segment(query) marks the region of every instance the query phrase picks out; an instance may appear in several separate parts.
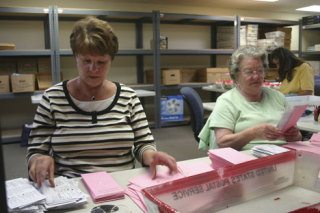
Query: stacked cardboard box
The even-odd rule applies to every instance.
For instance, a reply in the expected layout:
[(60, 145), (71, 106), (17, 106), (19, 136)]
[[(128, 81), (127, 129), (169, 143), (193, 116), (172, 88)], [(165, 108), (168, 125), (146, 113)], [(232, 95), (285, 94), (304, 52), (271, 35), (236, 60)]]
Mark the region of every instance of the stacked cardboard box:
[(247, 27), (245, 26), (240, 26), (240, 46), (243, 46), (247, 44), (247, 38), (246, 40), (247, 32)]
[[(15, 93), (24, 92), (31, 92), (37, 89), (42, 90), (49, 88), (52, 84), (51, 62), (50, 58), (46, 57), (40, 58), (27, 58), (1, 59), (0, 62), (0, 93), (7, 93), (11, 91)], [(34, 83), (37, 82), (37, 84)]]
[(251, 45), (255, 46), (257, 45), (258, 33), (258, 25), (250, 24), (246, 26), (246, 43), (247, 45)]
[(14, 93), (27, 92), (31, 92), (35, 91), (35, 75), (33, 74), (16, 74), (16, 73), (11, 75), (11, 80), (12, 92)]
[(290, 49), (291, 45), (292, 28), (288, 28), (290, 27), (286, 28), (279, 27), (275, 30), (280, 31), (285, 33), (284, 40), (284, 47), (288, 49)]
[(9, 75), (0, 75), (0, 93), (9, 93), (10, 91), (9, 79)]
[[(288, 49), (290, 49), (291, 44), (292, 28), (290, 27), (264, 27), (259, 29), (259, 38), (262, 39), (263, 39), (267, 38), (267, 34), (268, 36), (276, 36), (271, 38), (273, 39), (277, 36), (280, 40), (279, 33), (282, 32), (284, 33), (284, 35), (281, 35), (281, 43), (283, 44), (276, 44), (277, 48), (278, 46), (282, 46)], [(269, 33), (271, 32), (278, 32), (272, 34)], [(276, 43), (275, 41), (274, 43)]]
[(218, 26), (217, 29), (217, 48), (226, 49), (234, 49), (234, 43), (235, 38), (234, 31), (234, 26)]
[[(161, 83), (165, 85), (174, 85), (182, 83), (193, 82), (197, 82), (197, 73), (196, 69), (188, 69), (185, 68), (181, 69), (162, 69), (161, 72)], [(153, 70), (147, 70), (145, 71), (146, 75), (146, 83), (154, 83), (153, 80), (154, 73)]]
[(198, 69), (198, 76), (199, 82), (214, 83), (222, 81), (231, 80), (228, 68), (201, 68), (203, 69)]
[(37, 60), (37, 64), (38, 72), (36, 75), (37, 86), (39, 90), (44, 90), (52, 86), (52, 81), (51, 62), (50, 58), (38, 58)]

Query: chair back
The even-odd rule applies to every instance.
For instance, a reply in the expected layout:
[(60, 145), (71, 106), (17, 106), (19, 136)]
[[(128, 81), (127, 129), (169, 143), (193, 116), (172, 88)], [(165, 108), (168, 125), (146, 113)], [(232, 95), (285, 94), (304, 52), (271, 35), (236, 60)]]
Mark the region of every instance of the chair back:
[(317, 74), (314, 78), (314, 95), (319, 96), (320, 96), (320, 76), (318, 75)]
[(180, 92), (183, 97), (184, 101), (186, 102), (190, 112), (191, 120), (191, 126), (194, 133), (194, 136), (198, 143), (199, 141), (198, 134), (199, 134), (204, 124), (204, 112), (202, 100), (197, 92), (193, 88), (189, 87), (184, 87), (180, 89)]

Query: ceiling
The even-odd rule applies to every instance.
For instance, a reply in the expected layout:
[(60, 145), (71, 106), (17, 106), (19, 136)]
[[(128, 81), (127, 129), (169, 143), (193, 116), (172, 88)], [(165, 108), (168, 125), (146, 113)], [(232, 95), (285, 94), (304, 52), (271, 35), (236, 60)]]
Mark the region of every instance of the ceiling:
[(253, 0), (137, 0), (135, 1), (143, 2), (163, 4), (177, 4), (195, 6), (206, 6), (210, 7), (229, 8), (237, 9), (242, 10), (256, 10), (263, 11), (280, 12), (296, 14), (309, 14), (311, 15), (316, 14), (311, 12), (304, 12), (294, 10), (297, 8), (313, 5), (320, 5), (320, 0), (280, 0), (277, 2), (260, 2)]

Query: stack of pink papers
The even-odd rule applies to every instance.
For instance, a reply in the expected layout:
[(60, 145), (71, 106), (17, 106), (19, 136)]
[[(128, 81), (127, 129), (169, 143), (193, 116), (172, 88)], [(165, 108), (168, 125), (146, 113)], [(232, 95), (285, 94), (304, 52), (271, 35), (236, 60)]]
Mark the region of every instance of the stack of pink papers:
[(232, 148), (220, 148), (218, 149), (213, 149), (208, 151), (208, 155), (211, 160), (212, 164), (212, 168), (215, 169), (228, 166), (234, 165), (248, 161), (256, 159), (255, 157), (247, 155)]
[(147, 210), (142, 193), (142, 189), (172, 181), (183, 178), (213, 170), (209, 163), (200, 161), (202, 162), (179, 162), (178, 163), (179, 172), (175, 174), (170, 174), (168, 168), (164, 166), (157, 166), (157, 174), (156, 179), (152, 179), (151, 175), (148, 173), (137, 176), (130, 179), (129, 182), (128, 187), (125, 192), (141, 209), (143, 212), (147, 212)]
[(320, 133), (314, 133), (310, 139), (310, 143), (313, 145), (318, 146), (320, 146)]
[(120, 199), (124, 198), (124, 190), (114, 179), (109, 173), (105, 172), (96, 172), (94, 173), (82, 174), (82, 180), (87, 188), (90, 194), (92, 199), (95, 203), (100, 202), (102, 202), (112, 200)]
[(317, 154), (320, 154), (320, 133), (314, 133), (310, 139), (310, 141), (305, 141), (291, 142), (284, 145), (282, 146), (284, 147), (292, 149), (299, 151), (304, 151)]
[(303, 151), (320, 155), (320, 148), (318, 144), (311, 143), (306, 141), (300, 141), (298, 142), (293, 142), (283, 145), (283, 147), (284, 147), (296, 150), (297, 151)]

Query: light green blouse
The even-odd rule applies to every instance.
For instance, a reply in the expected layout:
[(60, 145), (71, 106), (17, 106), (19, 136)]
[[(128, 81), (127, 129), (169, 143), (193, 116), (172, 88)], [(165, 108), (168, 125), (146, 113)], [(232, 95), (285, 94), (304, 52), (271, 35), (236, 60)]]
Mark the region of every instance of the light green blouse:
[[(268, 123), (276, 126), (281, 116), (288, 106), (287, 105), (283, 94), (273, 89), (267, 88), (263, 88), (263, 99), (259, 102), (248, 102), (242, 94), (235, 88), (234, 88), (219, 96), (213, 111), (199, 135), (200, 140), (199, 145), (199, 149), (214, 148), (218, 148), (215, 140), (213, 128), (217, 127), (231, 129), (235, 134), (255, 125), (263, 123)], [(271, 141), (265, 140), (253, 140), (242, 149), (249, 149), (255, 145), (268, 143), (269, 144), (283, 144), (286, 142), (282, 140)]]

